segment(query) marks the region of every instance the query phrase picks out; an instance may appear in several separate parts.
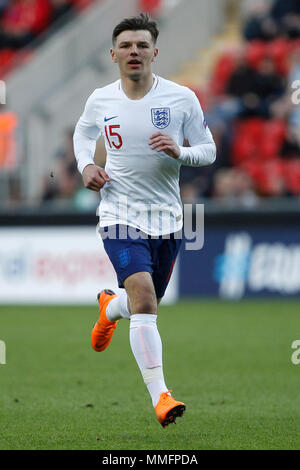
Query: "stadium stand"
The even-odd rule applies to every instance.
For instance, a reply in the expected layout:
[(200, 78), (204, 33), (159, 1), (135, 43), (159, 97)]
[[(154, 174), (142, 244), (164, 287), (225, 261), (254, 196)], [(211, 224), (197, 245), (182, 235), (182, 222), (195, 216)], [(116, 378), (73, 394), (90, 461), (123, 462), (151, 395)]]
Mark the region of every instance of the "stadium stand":
[(25, 61), (29, 60), (37, 46), (59, 27), (63, 26), (68, 20), (72, 19), (95, 0), (13, 0), (10, 2), (3, 0), (0, 4), (0, 77), (3, 78), (18, 65), (22, 65)]
[[(176, 15), (165, 11), (168, 1), (138, 0), (138, 10), (147, 11), (161, 22), (160, 55), (168, 60), (158, 62), (159, 73), (191, 88), (197, 95), (205, 112), (207, 122), (214, 135), (218, 150), (217, 160), (213, 166), (202, 169), (183, 167), (181, 171), (181, 187), (183, 200), (191, 202), (208, 198), (246, 205), (256, 205), (261, 198), (300, 196), (300, 116), (299, 107), (291, 102), (292, 84), (300, 78), (300, 39), (297, 28), (299, 17), (297, 2), (257, 0), (253, 2), (243, 1), (240, 13), (235, 0), (230, 1), (224, 30), (219, 30), (220, 20), (203, 29), (190, 27), (188, 44), (173, 35), (182, 22), (186, 20), (194, 7), (198, 17), (212, 9), (211, 17), (216, 18), (221, 11), (219, 0), (201, 5), (195, 1), (189, 3), (190, 12), (185, 2), (177, 2)], [(38, 55), (33, 48), (26, 47), (17, 53), (26, 64), (32, 61), (32, 71), (26, 69), (28, 81), (35, 70), (42, 70), (40, 82), (36, 88), (35, 102), (15, 93), (15, 103), (20, 103), (21, 114), (31, 116), (28, 120), (29, 131), (28, 164), (32, 165), (42, 151), (46, 151), (44, 161), (36, 169), (43, 182), (38, 188), (36, 182), (29, 183), (26, 199), (44, 202), (63, 200), (72, 204), (81, 190), (81, 182), (74, 169), (55, 171), (62, 178), (57, 177), (55, 183), (47, 178), (48, 171), (59, 167), (60, 155), (69, 155), (68, 133), (79, 114), (89, 90), (115, 79), (111, 64), (106, 52), (109, 44), (100, 38), (96, 48), (92, 50), (93, 38), (98, 36), (100, 18), (113, 23), (113, 1), (103, 3), (108, 16), (95, 16), (101, 2), (83, 1), (52, 0), (50, 17), (47, 30), (52, 27), (52, 35), (47, 34), (49, 45)], [(82, 15), (81, 23), (68, 29), (62, 21), (63, 36), (52, 26), (66, 16), (71, 19)], [(0, 63), (11, 64), (10, 55), (17, 52), (6, 48), (0, 52)], [(104, 165), (105, 157), (103, 141), (97, 144), (96, 162)], [(53, 68), (55, 63), (51, 58), (55, 56), (62, 66), (50, 79), (46, 64)], [(75, 40), (89, 28), (86, 44), (78, 46)], [(82, 53), (73, 55), (74, 59), (72, 64), (65, 60), (70, 50), (79, 48)], [(42, 136), (48, 134), (49, 148), (43, 150)], [(96, 7), (90, 14), (81, 15), (91, 3)], [(174, 44), (174, 54), (168, 54), (170, 43)], [(2, 20), (6, 6), (2, 4)], [(92, 25), (90, 17), (94, 17), (95, 29)], [(107, 35), (103, 22), (103, 36)], [(53, 41), (53, 34), (57, 35), (57, 42)], [(64, 194), (63, 183), (68, 188)], [(257, 34), (258, 29), (265, 34)]]
[[(43, 204), (57, 206), (59, 199), (69, 199), (70, 207), (81, 198), (82, 183), (74, 184), (74, 194), (62, 198), (57, 188), (61, 187), (57, 156), (67, 145), (66, 132), (74, 126), (82, 110), (88, 95), (97, 87), (102, 86), (117, 78), (117, 71), (112, 63), (108, 52), (111, 45), (111, 25), (115, 24), (120, 18), (140, 12), (140, 5), (156, 17), (160, 24), (160, 56), (155, 64), (156, 73), (166, 77), (178, 69), (178, 65), (182, 58), (192, 60), (200, 43), (208, 47), (213, 37), (220, 29), (223, 23), (223, 0), (206, 0), (202, 2), (192, 0), (187, 3), (183, 0), (172, 1), (166, 0), (148, 2), (137, 0), (129, 0), (122, 2), (115, 0), (99, 0), (91, 3), (88, 8), (83, 8), (80, 1), (79, 14), (71, 12), (71, 20), (59, 27), (53, 29), (53, 25), (43, 33), (37, 43), (16, 52), (17, 56), (30, 50), (28, 60), (19, 67), (15, 67), (4, 77), (7, 84), (7, 101), (10, 108), (19, 116), (19, 141), (17, 145), (17, 166), (14, 172), (1, 172), (0, 177), (4, 183), (0, 189), (1, 200), (11, 200), (11, 181), (19, 181), (20, 191), (14, 191), (14, 208), (16, 204), (16, 194), (20, 195), (20, 206), (37, 207)], [(96, 162), (104, 164), (103, 142), (100, 138), (96, 152)], [(183, 38), (176, 33), (182, 26), (182, 22), (189, 25), (189, 35)], [(199, 20), (207, 13), (209, 18), (199, 31)], [(173, 53), (169, 54), (171, 42)], [(70, 12), (63, 15), (69, 17)], [(55, 23), (61, 23), (59, 18)], [(48, 176), (54, 174), (53, 178)]]
[[(216, 40), (210, 51), (213, 61), (209, 68), (209, 78), (205, 80), (193, 81), (193, 89), (206, 98), (204, 104), (208, 123), (215, 137), (218, 149), (218, 157), (215, 167), (215, 174), (210, 177), (210, 184), (202, 185), (193, 191), (195, 199), (209, 195), (213, 197), (227, 199), (231, 203), (234, 197), (238, 203), (242, 201), (235, 188), (235, 171), (244, 173), (244, 181), (250, 180), (251, 190), (261, 197), (290, 197), (299, 195), (300, 132), (299, 105), (293, 103), (291, 97), (293, 82), (300, 79), (299, 2), (265, 1), (243, 2), (243, 21), (233, 12), (229, 19), (227, 31)], [(183, 74), (177, 78), (183, 83), (190, 84), (191, 79)], [(183, 185), (189, 170), (182, 168)], [(197, 170), (194, 174), (194, 183), (197, 187)], [(249, 187), (245, 183), (245, 194), (249, 194)], [(258, 200), (251, 196), (249, 200), (253, 203)], [(198, 70), (197, 61), (191, 68)], [(258, 29), (265, 34), (258, 34)], [(184, 197), (185, 188), (181, 190)]]

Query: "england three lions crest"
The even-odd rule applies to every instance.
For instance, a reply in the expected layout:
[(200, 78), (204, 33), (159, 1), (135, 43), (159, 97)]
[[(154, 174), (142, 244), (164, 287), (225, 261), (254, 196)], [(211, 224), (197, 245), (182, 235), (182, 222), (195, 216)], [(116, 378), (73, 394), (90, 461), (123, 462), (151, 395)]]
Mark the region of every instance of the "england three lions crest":
[(154, 126), (160, 129), (163, 129), (167, 127), (170, 123), (171, 118), (170, 117), (170, 108), (152, 108), (151, 111), (152, 122)]

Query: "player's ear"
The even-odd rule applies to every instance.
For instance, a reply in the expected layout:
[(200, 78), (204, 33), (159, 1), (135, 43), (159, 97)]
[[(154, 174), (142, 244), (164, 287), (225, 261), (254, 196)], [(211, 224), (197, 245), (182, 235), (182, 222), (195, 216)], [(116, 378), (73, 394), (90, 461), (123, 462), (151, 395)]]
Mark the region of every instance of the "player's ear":
[(154, 62), (156, 57), (157, 57), (158, 53), (158, 48), (155, 48), (154, 50), (154, 54), (152, 60), (152, 62)]
[(118, 62), (115, 52), (113, 48), (112, 49), (111, 47), (110, 52), (113, 62), (117, 63)]

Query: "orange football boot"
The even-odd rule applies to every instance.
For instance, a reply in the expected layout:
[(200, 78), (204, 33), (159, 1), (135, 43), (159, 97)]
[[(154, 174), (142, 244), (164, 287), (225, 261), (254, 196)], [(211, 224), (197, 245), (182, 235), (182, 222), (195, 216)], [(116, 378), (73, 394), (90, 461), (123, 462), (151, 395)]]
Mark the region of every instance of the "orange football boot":
[(176, 424), (176, 418), (182, 416), (186, 408), (184, 403), (175, 400), (170, 394), (173, 391), (169, 390), (171, 391), (161, 393), (160, 398), (155, 408), (156, 413), (159, 421), (164, 428), (172, 423)]
[(98, 320), (94, 326), (92, 331), (91, 338), (92, 346), (95, 351), (100, 352), (106, 349), (110, 343), (115, 329), (117, 325), (118, 321), (113, 322), (107, 319), (106, 312), (107, 306), (112, 299), (116, 297), (116, 295), (113, 291), (108, 289), (104, 289), (99, 293), (97, 297), (99, 305), (99, 310), (100, 314)]

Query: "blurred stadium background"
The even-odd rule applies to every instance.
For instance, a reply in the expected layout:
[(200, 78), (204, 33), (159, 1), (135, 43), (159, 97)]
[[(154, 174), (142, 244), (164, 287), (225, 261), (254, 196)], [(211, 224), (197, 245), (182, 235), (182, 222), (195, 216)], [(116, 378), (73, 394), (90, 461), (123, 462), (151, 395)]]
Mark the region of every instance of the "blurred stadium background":
[[(299, 449), (300, 436), (299, 393), (299, 352), (291, 363), (292, 343), (299, 338), (300, 252), (300, 5), (298, 0), (0, 0), (0, 401), (0, 449)], [(119, 77), (109, 55), (112, 28), (121, 18), (146, 10), (160, 23), (159, 56), (154, 72), (190, 87), (198, 96), (219, 150), (215, 164), (206, 168), (181, 168), (181, 190), (183, 203), (205, 205), (205, 237), (203, 250), (195, 251), (182, 250), (174, 271), (159, 320), (167, 382), (187, 405), (187, 414), (177, 427), (161, 432), (129, 347), (127, 322), (120, 322), (110, 351), (100, 358), (89, 345), (91, 327), (95, 321), (97, 292), (104, 287), (116, 288), (116, 277), (96, 234), (98, 194), (84, 188), (75, 163), (72, 145), (72, 132), (91, 91)], [(106, 162), (103, 139), (98, 140), (95, 161), (102, 166)]]
[[(299, 233), (300, 161), (300, 5), (296, 0), (13, 0), (0, 0), (0, 70), (2, 103), (0, 109), (0, 303), (92, 302), (99, 285), (115, 282), (114, 275), (95, 236), (97, 194), (85, 189), (76, 168), (72, 145), (73, 128), (91, 91), (119, 77), (109, 55), (112, 27), (123, 17), (147, 10), (158, 21), (161, 31), (159, 41), (160, 55), (154, 72), (192, 88), (199, 98), (218, 148), (217, 162), (208, 168), (181, 168), (181, 192), (184, 203), (205, 203), (205, 246), (200, 252), (182, 251), (175, 275), (168, 293), (169, 300), (186, 296), (209, 296), (238, 299), (248, 296), (296, 296), (300, 294), (300, 246)], [(100, 166), (105, 164), (104, 143), (99, 139), (95, 160)]]

